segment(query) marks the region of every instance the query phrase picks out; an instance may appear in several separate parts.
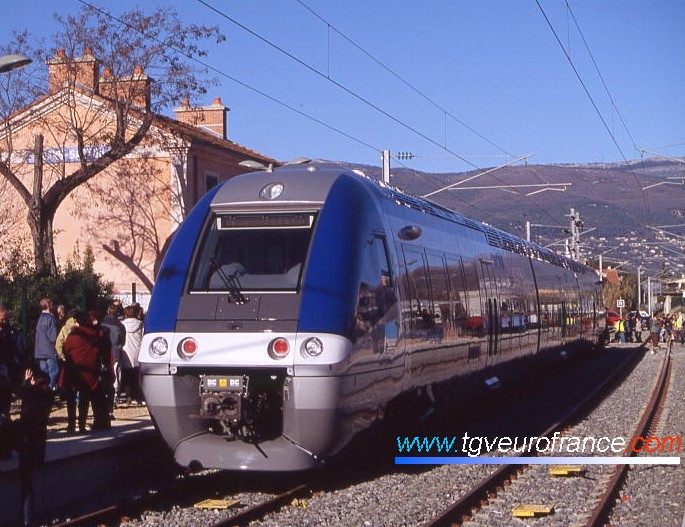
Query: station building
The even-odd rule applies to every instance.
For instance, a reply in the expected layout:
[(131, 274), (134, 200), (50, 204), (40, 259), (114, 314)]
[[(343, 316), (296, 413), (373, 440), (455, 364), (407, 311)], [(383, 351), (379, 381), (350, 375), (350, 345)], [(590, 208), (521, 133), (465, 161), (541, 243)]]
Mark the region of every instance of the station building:
[[(137, 301), (145, 304), (166, 244), (184, 216), (203, 194), (224, 180), (249, 171), (241, 162), (250, 160), (265, 164), (278, 164), (274, 159), (229, 140), (227, 136), (227, 108), (218, 97), (210, 106), (192, 107), (187, 99), (179, 103), (173, 118), (151, 112), (151, 89), (153, 80), (139, 67), (125, 76), (115, 77), (110, 70), (101, 71), (98, 62), (88, 49), (81, 58), (69, 58), (61, 49), (49, 63), (49, 93), (13, 115), (0, 130), (0, 153), (30, 193), (34, 187), (35, 137), (42, 135), (43, 193), (58, 179), (69, 177), (79, 170), (81, 158), (94, 161), (110, 148), (112, 134), (117, 133), (118, 108), (115, 102), (127, 97), (127, 128), (124, 139), (129, 139), (144, 120), (150, 125), (148, 131), (135, 148), (74, 191), (58, 208), (53, 225), (55, 254), (58, 265), (77, 260), (90, 246), (95, 258), (95, 270), (114, 285), (115, 293), (125, 299), (135, 293)], [(18, 242), (30, 249), (32, 244), (26, 217), (27, 209), (17, 192), (3, 180), (0, 203), (4, 217), (13, 217), (12, 228), (0, 233), (0, 258), (7, 258)], [(81, 130), (73, 123), (85, 123)]]

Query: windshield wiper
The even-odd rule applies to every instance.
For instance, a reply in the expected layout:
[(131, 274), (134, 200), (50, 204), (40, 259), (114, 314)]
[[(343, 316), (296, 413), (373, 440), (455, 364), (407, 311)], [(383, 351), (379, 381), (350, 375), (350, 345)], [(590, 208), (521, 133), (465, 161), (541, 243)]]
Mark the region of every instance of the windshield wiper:
[(240, 305), (244, 304), (249, 300), (241, 293), (241, 285), (238, 276), (243, 268), (240, 264), (229, 264), (228, 267), (233, 268), (232, 271), (227, 273), (218, 262), (214, 256), (210, 260), (216, 269), (216, 272), (223, 282), (228, 292), (228, 301)]

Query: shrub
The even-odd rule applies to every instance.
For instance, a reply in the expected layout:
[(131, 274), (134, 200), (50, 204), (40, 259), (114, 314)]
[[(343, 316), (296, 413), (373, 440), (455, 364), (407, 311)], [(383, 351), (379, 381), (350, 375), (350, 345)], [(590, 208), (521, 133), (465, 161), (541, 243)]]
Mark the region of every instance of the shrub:
[(69, 262), (64, 268), (59, 268), (56, 276), (39, 276), (34, 272), (18, 271), (8, 276), (0, 276), (0, 303), (4, 303), (11, 309), (12, 321), (20, 329), (29, 343), (33, 341), (33, 334), (40, 311), (39, 302), (42, 297), (49, 297), (56, 305), (63, 304), (68, 309), (73, 307), (85, 310), (93, 309), (104, 312), (108, 303), (112, 301), (112, 284), (104, 281), (101, 275), (94, 273), (92, 249), (87, 248), (82, 263)]

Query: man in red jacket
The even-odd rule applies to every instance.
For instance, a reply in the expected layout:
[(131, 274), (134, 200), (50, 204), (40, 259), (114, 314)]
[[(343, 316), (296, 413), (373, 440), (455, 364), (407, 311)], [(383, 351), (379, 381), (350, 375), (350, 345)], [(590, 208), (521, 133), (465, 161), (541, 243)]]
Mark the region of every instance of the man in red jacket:
[[(65, 366), (60, 384), (66, 392), (79, 393), (78, 416), (79, 432), (85, 433), (89, 405), (92, 403), (94, 419), (92, 429), (97, 430), (109, 429), (111, 425), (107, 400), (107, 390), (113, 378), (113, 367), (111, 345), (106, 329), (98, 325), (94, 325), (89, 314), (79, 312), (75, 317), (76, 321), (71, 332), (64, 343)], [(74, 429), (75, 413), (75, 397), (67, 397), (67, 409), (70, 429)]]

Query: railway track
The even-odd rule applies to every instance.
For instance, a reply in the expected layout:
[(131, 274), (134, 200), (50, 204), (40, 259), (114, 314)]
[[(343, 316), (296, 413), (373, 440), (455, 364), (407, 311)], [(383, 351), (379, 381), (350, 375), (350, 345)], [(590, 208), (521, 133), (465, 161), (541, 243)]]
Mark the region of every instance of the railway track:
[[(327, 492), (321, 490), (327, 486), (319, 478), (303, 479), (262, 494), (250, 491), (248, 498), (241, 500), (246, 508), (209, 512), (192, 511), (192, 499), (188, 496), (206, 497), (213, 495), (231, 496), (253, 486), (243, 477), (235, 479), (235, 485), (231, 485), (219, 475), (187, 478), (166, 489), (160, 489), (153, 493), (58, 524), (60, 526), (113, 526), (126, 525), (130, 522), (135, 525), (169, 525), (170, 508), (189, 507), (197, 519), (194, 523), (199, 523), (209, 527), (245, 525), (252, 521), (269, 518), (265, 525), (279, 524), (281, 517), (287, 518), (289, 514), (295, 514), (297, 510), (309, 517), (316, 501)], [(427, 525), (448, 525), (461, 524), (481, 508), (487, 509), (489, 499), (511, 492), (506, 488), (523, 473), (523, 478), (528, 467), (520, 465), (505, 465), (496, 470), (494, 474), (466, 493), (460, 492), (453, 495), (462, 497), (439, 517)], [(627, 357), (622, 368), (615, 371), (614, 375), (546, 431), (547, 436), (567, 427), (574, 421), (597, 405), (603, 394), (620, 383), (620, 377), (633, 366), (641, 354), (637, 352)], [(308, 509), (287, 506), (293, 503), (300, 506), (309, 505)], [(606, 501), (610, 506), (614, 499), (607, 497)], [(345, 488), (336, 483), (333, 488)], [(138, 520), (126, 520), (137, 516)], [(174, 524), (185, 525), (188, 521)], [(603, 512), (598, 517), (605, 516), (607, 512)], [(300, 501), (295, 498), (305, 498)]]
[[(129, 519), (155, 510), (166, 509), (178, 503), (199, 500), (205, 496), (215, 494), (218, 488), (223, 492), (232, 492), (231, 484), (225, 484), (225, 473), (214, 473), (204, 476), (197, 476), (183, 479), (173, 484), (139, 496), (134, 497), (80, 516), (68, 519), (54, 525), (51, 527), (113, 527), (128, 523)], [(205, 527), (224, 527), (244, 525), (273, 511), (308, 493), (309, 487), (303, 483), (280, 491), (273, 495), (243, 509), (230, 510), (225, 518), (216, 521), (216, 516), (207, 513)]]
[[(438, 516), (423, 526), (426, 527), (439, 527), (465, 524), (483, 509), (487, 508), (493, 499), (508, 493), (513, 481), (530, 469), (530, 465), (507, 464), (502, 466), (467, 492)], [(538, 435), (538, 437), (550, 437), (556, 432), (567, 432), (570, 425), (596, 407), (606, 394), (623, 374), (642, 354), (637, 350), (624, 363), (622, 367), (571, 410), (560, 420)], [(665, 352), (659, 376), (651, 395), (632, 437), (647, 437), (650, 431), (654, 427), (660, 411), (664, 404), (670, 371), (670, 356)], [(583, 527), (599, 527), (604, 525), (618, 496), (628, 465), (617, 465), (608, 478), (586, 522)], [(635, 455), (632, 450), (624, 455)]]

